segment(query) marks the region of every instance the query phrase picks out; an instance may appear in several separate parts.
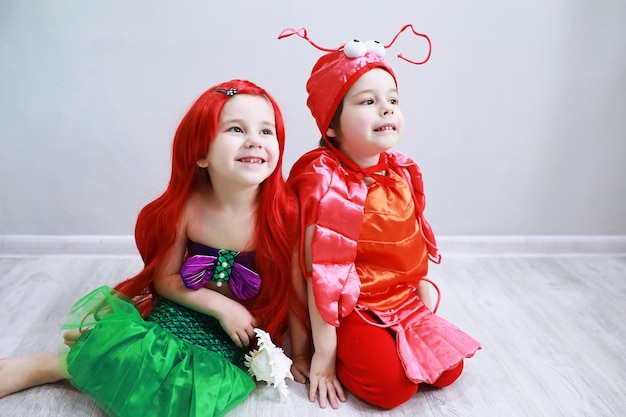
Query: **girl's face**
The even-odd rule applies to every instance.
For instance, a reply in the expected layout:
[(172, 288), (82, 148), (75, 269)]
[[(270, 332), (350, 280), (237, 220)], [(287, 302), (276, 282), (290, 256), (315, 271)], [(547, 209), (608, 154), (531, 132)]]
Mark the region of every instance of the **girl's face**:
[(343, 102), (343, 109), (340, 116), (338, 129), (329, 128), (327, 135), (336, 137), (340, 145), (339, 149), (359, 165), (363, 167), (368, 167), (376, 164), (380, 153), (392, 148), (397, 142), (403, 130), (404, 118), (398, 104), (398, 94), (393, 77), (386, 70), (379, 68), (375, 68), (365, 73), (353, 84), (344, 97)]
[(212, 183), (221, 182), (231, 186), (259, 186), (276, 168), (279, 157), (279, 145), (276, 131), (274, 111), (271, 104), (265, 97), (246, 94), (236, 94), (227, 101), (220, 114), (216, 136), (211, 143), (207, 156), (197, 162), (198, 166), (207, 169)]

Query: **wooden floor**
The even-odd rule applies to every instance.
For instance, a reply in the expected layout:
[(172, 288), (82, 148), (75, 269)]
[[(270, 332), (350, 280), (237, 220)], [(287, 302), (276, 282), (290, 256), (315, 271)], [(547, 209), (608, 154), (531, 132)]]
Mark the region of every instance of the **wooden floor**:
[[(407, 403), (391, 411), (382, 411), (352, 397), (337, 410), (323, 409), (305, 399), (305, 386), (290, 382), (290, 397), (282, 403), (274, 389), (262, 385), (228, 416), (262, 417), (303, 416), (477, 416), (486, 417), (529, 416), (626, 416), (626, 255), (619, 254), (564, 256), (552, 255), (546, 256), (453, 256), (445, 258), (442, 264), (431, 268), (430, 277), (440, 286), (443, 296), (439, 313), (482, 342), (483, 349), (467, 361), (464, 373), (454, 385), (440, 390), (424, 387)], [(5, 256), (0, 258), (0, 286), (2, 297), (0, 320), (0, 357), (46, 350), (57, 351), (61, 333), (58, 327), (71, 304), (84, 293), (102, 284), (112, 284), (140, 269), (139, 258), (128, 256)], [(65, 382), (35, 388), (0, 399), (0, 417), (20, 416), (101, 416), (105, 415), (82, 395)]]

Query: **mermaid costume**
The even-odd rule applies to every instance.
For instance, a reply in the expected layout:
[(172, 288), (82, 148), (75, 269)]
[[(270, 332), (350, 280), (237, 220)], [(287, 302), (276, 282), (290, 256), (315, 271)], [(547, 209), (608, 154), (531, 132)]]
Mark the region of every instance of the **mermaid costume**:
[[(159, 416), (169, 417), (192, 416), (222, 416), (244, 400), (256, 387), (255, 381), (242, 369), (243, 358), (248, 349), (237, 347), (223, 330), (218, 320), (163, 298), (156, 298), (148, 317), (144, 319), (132, 300), (111, 288), (103, 286), (86, 295), (75, 304), (68, 315), (64, 329), (88, 328), (66, 354), (68, 379), (74, 386), (87, 395), (110, 416), (122, 417)], [(235, 295), (242, 300), (254, 297), (258, 292), (260, 280), (254, 269), (254, 253), (224, 251), (189, 241), (188, 257), (180, 271), (186, 286), (199, 288), (209, 280), (227, 283)]]

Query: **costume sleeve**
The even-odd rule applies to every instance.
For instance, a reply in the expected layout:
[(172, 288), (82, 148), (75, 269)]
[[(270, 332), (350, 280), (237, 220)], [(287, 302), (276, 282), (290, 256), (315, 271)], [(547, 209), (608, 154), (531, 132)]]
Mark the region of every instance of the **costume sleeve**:
[(388, 151), (388, 160), (391, 167), (404, 178), (407, 183), (411, 185), (416, 212), (416, 215), (420, 231), (425, 241), (428, 252), (429, 259), (436, 263), (440, 263), (441, 257), (437, 247), (434, 233), (430, 225), (424, 215), (426, 201), (422, 176), (422, 173), (418, 165), (409, 157), (401, 153), (393, 151)]
[(353, 309), (359, 296), (360, 280), (355, 270), (356, 246), (363, 219), (363, 209), (367, 191), (362, 181), (354, 179), (341, 167), (338, 161), (323, 150), (319, 149), (305, 154), (293, 167), (289, 176), (288, 183), (298, 197), (301, 213), (301, 242), (300, 265), (306, 277), (303, 246), (304, 232), (309, 225), (314, 225), (314, 232), (311, 244), (312, 264), (311, 278), (317, 308), (325, 321), (335, 326), (339, 326), (339, 317), (349, 314)]

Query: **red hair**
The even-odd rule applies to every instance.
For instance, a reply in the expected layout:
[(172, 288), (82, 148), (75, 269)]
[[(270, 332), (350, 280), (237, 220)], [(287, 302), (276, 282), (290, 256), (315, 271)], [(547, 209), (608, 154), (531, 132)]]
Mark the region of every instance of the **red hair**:
[(142, 315), (146, 316), (149, 312), (156, 293), (152, 284), (155, 270), (160, 260), (175, 241), (178, 228), (187, 200), (202, 180), (196, 162), (205, 157), (217, 132), (219, 117), (223, 107), (230, 97), (223, 92), (232, 88), (237, 89), (237, 94), (248, 94), (266, 97), (273, 107), (279, 148), (279, 159), (276, 169), (261, 185), (253, 241), (257, 271), (261, 278), (261, 288), (249, 309), (259, 322), (260, 326), (269, 333), (276, 342), (280, 342), (280, 335), (285, 329), (288, 301), (291, 296), (292, 255), (297, 234), (297, 207), (293, 196), (286, 186), (282, 171), (282, 164), (285, 141), (285, 132), (282, 114), (274, 98), (260, 87), (247, 80), (232, 80), (211, 87), (194, 102), (180, 123), (173, 140), (171, 177), (166, 191), (158, 198), (145, 206), (139, 213), (135, 230), (136, 245), (144, 263), (143, 271), (119, 284), (114, 288), (135, 300)]

